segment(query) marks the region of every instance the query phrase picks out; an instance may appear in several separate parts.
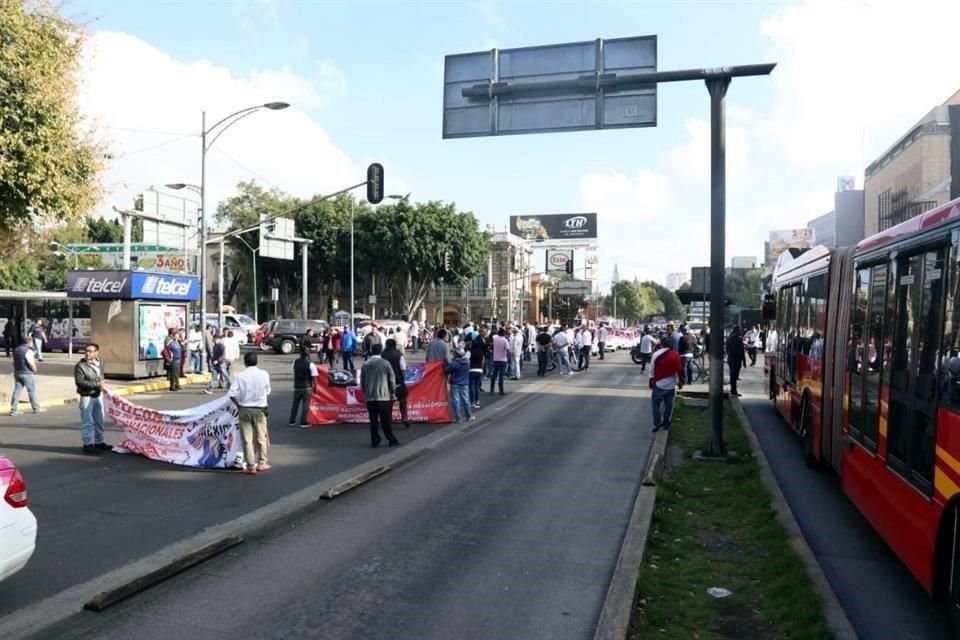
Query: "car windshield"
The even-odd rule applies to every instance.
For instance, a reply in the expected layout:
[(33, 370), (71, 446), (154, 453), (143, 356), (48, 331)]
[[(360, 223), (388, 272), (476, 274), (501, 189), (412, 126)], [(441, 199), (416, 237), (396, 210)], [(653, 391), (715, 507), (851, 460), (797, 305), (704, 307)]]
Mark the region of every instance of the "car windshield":
[(257, 324), (255, 320), (249, 316), (245, 315), (238, 315), (234, 317), (240, 325), (250, 325)]

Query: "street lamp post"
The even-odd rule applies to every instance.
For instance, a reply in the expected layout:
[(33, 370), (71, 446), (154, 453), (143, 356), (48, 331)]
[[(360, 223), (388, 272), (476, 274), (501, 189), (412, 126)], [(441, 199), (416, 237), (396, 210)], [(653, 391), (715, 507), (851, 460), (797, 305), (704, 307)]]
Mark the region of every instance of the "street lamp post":
[[(237, 111), (226, 116), (208, 128), (206, 122), (206, 110), (202, 111), (201, 142), (201, 179), (199, 187), (182, 183), (165, 185), (173, 189), (181, 189), (187, 187), (197, 190), (200, 196), (200, 244), (201, 250), (200, 261), (201, 301), (201, 331), (206, 322), (207, 300), (207, 227), (205, 219), (207, 214), (206, 201), (206, 154), (219, 137), (231, 126), (240, 120), (262, 109), (275, 110), (281, 110), (291, 106), (287, 103), (276, 101), (253, 106)], [(218, 322), (222, 328), (222, 304), (218, 310)], [(223, 237), (220, 241), (221, 256), (223, 249)], [(221, 295), (222, 293), (222, 259), (221, 261)], [(202, 352), (201, 356), (204, 361), (207, 355)], [(212, 139), (208, 143), (208, 136), (212, 135)]]

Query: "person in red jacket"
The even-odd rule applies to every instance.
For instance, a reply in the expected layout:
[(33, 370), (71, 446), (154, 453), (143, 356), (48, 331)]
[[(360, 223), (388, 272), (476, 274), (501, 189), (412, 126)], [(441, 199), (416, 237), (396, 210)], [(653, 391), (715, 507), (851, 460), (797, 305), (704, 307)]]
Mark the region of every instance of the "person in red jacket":
[(671, 423), (673, 404), (677, 389), (683, 387), (682, 378), (683, 365), (681, 357), (671, 346), (671, 338), (665, 335), (661, 340), (660, 347), (652, 356), (652, 367), (649, 382), (652, 393), (651, 397), (654, 427), (652, 431), (655, 433), (661, 429), (668, 429)]

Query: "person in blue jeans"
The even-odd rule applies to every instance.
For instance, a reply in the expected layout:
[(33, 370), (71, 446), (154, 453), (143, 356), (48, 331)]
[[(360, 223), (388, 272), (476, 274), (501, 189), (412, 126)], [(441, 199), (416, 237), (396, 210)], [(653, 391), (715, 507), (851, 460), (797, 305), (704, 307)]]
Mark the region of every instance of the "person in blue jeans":
[(208, 388), (203, 391), (211, 396), (215, 387), (224, 388), (224, 383), (227, 389), (231, 386), (232, 382), (226, 366), (226, 346), (223, 342), (223, 336), (217, 333), (210, 359), (211, 373), (211, 378)]
[(671, 338), (665, 335), (661, 341), (661, 348), (654, 353), (652, 359), (652, 367), (649, 382), (651, 390), (651, 401), (654, 433), (662, 429), (670, 429), (674, 399), (678, 388), (682, 389), (684, 376), (683, 365), (679, 354), (671, 346)]
[(351, 328), (347, 327), (344, 331), (342, 338), (341, 345), (343, 364), (343, 369), (351, 371), (355, 371), (355, 367), (353, 358), (357, 343), (356, 336)]
[(34, 413), (42, 412), (37, 395), (35, 375), (37, 370), (35, 353), (29, 337), (24, 337), (22, 343), (13, 352), (14, 377), (15, 383), (12, 397), (10, 415), (19, 415), (19, 403), (22, 390), (26, 389)]
[(484, 328), (468, 343), (470, 365), (469, 376), (469, 399), (474, 410), (480, 408), (480, 395), (484, 373), (484, 363), (486, 351), (486, 346), (483, 338)]
[(111, 446), (104, 442), (104, 413), (101, 395), (103, 390), (104, 366), (99, 356), (99, 345), (91, 342), (85, 349), (84, 356), (75, 366), (74, 373), (76, 389), (80, 399), (79, 405), (81, 420), (81, 429), (82, 449), (84, 454), (96, 454), (102, 451), (111, 451)]
[(453, 350), (453, 360), (444, 365), (444, 371), (450, 375), (451, 403), (455, 422), (460, 423), (464, 420), (471, 421), (476, 420), (472, 415), (468, 389), (470, 378), (470, 361), (465, 357), (465, 351), (459, 347)]

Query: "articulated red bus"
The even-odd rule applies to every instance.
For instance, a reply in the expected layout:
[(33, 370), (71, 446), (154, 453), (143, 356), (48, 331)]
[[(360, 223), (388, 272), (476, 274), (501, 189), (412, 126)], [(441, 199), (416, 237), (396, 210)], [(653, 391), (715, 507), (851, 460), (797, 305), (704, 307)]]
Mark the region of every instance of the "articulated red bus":
[(772, 292), (776, 306), (768, 333), (766, 367), (770, 396), (782, 416), (801, 437), (809, 464), (830, 467), (840, 475), (844, 491), (931, 595), (945, 598), (956, 637), (960, 637), (960, 198), (871, 237), (852, 248), (814, 248), (790, 261), (782, 258), (774, 274)]

